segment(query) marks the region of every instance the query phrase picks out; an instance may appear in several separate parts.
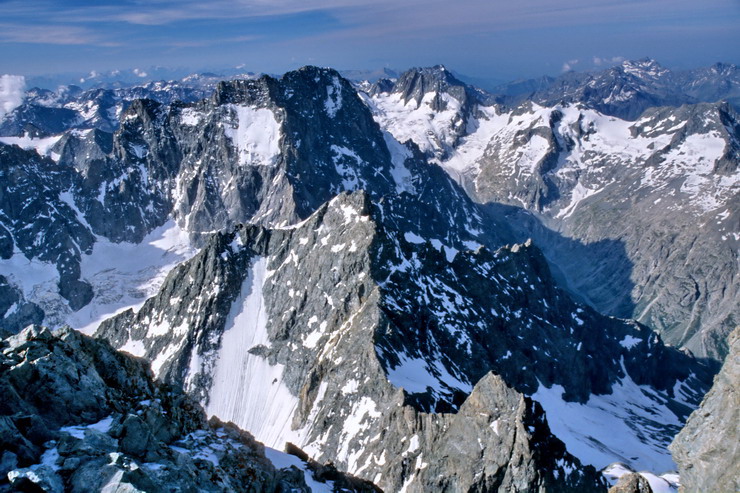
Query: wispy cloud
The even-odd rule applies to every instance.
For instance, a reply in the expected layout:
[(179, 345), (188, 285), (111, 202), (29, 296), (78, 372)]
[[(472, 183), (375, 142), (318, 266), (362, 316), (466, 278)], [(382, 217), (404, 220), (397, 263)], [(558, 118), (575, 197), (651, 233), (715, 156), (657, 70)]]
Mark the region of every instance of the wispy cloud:
[(238, 36), (219, 38), (196, 40), (173, 40), (166, 43), (169, 46), (176, 48), (194, 48), (239, 43), (252, 42), (261, 38), (258, 36), (244, 35), (246, 36)]
[(0, 120), (6, 114), (10, 112), (22, 103), (26, 82), (24, 76), (10, 75), (0, 75)]
[(115, 46), (119, 44), (103, 38), (94, 31), (88, 28), (80, 26), (40, 24), (36, 25), (22, 25), (7, 23), (0, 23), (0, 43), (21, 43), (67, 45), (82, 45)]
[(593, 64), (598, 67), (603, 66), (607, 66), (611, 65), (618, 64), (626, 60), (626, 58), (622, 56), (604, 57), (594, 56), (592, 60)]
[(459, 2), (444, 0), (331, 0), (214, 0), (207, 2), (200, 0), (169, 0), (90, 4), (71, 1), (65, 5), (47, 0), (3, 1), (3, 12), (5, 17), (36, 19), (40, 17), (66, 24), (76, 24), (94, 22), (122, 22), (135, 25), (154, 26), (190, 21), (255, 18), (269, 16), (290, 15), (318, 11), (330, 12), (339, 18), (352, 21), (352, 25), (403, 26), (407, 29), (425, 29), (435, 27), (454, 27), (487, 26), (493, 29), (514, 29), (602, 23), (660, 17), (668, 19), (689, 12), (709, 9), (711, 4), (730, 4), (737, 0), (705, 0), (704, 5), (698, 7), (693, 0), (569, 0), (555, 4), (550, 0), (530, 0), (526, 2), (506, 2), (486, 0), (463, 0)]
[(563, 64), (562, 69), (563, 72), (567, 72), (573, 70), (576, 65), (580, 63), (580, 59), (572, 59), (567, 61)]

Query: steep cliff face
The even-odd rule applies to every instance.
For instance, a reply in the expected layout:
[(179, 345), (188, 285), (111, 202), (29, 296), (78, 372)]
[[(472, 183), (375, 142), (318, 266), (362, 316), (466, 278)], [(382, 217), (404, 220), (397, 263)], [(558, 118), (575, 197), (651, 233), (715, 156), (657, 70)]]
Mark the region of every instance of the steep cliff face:
[[(74, 184), (74, 174), (70, 169), (36, 153), (23, 150), (17, 147), (0, 144), (0, 239), (2, 264), (0, 270), (6, 281), (15, 281), (17, 276), (35, 277), (36, 271), (57, 271), (56, 288), (72, 309), (78, 309), (90, 302), (93, 295), (91, 286), (80, 278), (80, 265), (82, 256), (91, 252), (95, 239), (90, 229), (79, 216), (69, 191)], [(30, 259), (36, 260), (32, 266)]]
[[(670, 468), (671, 462), (664, 449), (706, 384), (706, 371), (693, 360), (663, 345), (657, 336), (637, 324), (607, 318), (574, 303), (553, 285), (544, 259), (532, 245), (518, 245), (493, 252), (479, 245), (475, 251), (459, 251), (437, 239), (395, 229), (381, 204), (371, 205), (366, 194), (339, 195), (301, 224), (288, 229), (239, 228), (235, 233), (215, 235), (203, 251), (174, 270), (157, 296), (147, 301), (138, 313), (129, 311), (102, 324), (97, 334), (119, 347), (151, 360), (156, 375), (197, 395), (209, 413), (249, 429), (269, 445), (281, 447), (286, 440), (297, 444), (318, 460), (328, 460), (393, 491), (408, 481), (423, 489), (436, 481), (407, 466), (399, 466), (384, 452), (393, 442), (406, 443), (418, 432), (426, 435), (424, 446), (409, 457), (437, 455), (437, 432), (456, 422), (462, 433), (483, 435), (482, 420), (470, 419), (477, 398), (473, 387), (491, 371), (515, 393), (483, 386), (478, 393), (491, 392), (513, 405), (505, 420), (544, 423), (540, 409), (521, 394), (543, 394), (569, 447), (578, 448), (584, 461), (602, 467), (619, 458), (649, 468)], [(544, 478), (535, 448), (561, 450), (538, 425), (517, 446), (516, 427), (506, 428), (507, 451), (524, 445), (534, 465), (515, 480), (567, 488), (568, 481), (599, 481), (571, 455), (558, 455), (576, 473)], [(500, 459), (499, 469), (476, 477), (460, 476), (461, 485), (481, 487), (489, 482), (504, 491), (507, 465)], [(618, 422), (625, 434), (616, 441), (606, 432), (584, 428), (576, 417), (589, 415)], [(404, 413), (428, 417), (411, 420), (395, 434), (384, 431)], [(650, 405), (662, 417), (655, 419), (638, 409)], [(489, 444), (491, 457), (498, 457), (493, 433)]]
[(265, 447), (246, 432), (217, 420), (206, 421), (202, 408), (178, 389), (154, 383), (146, 362), (117, 352), (106, 343), (86, 337), (71, 329), (64, 329), (54, 334), (44, 328), (34, 326), (1, 341), (0, 382), (4, 397), (0, 422), (0, 491), (150, 491), (175, 490), (267, 492), (272, 491), (339, 491), (378, 492), (372, 484), (342, 474), (330, 467), (323, 467)]
[[(198, 246), (206, 234), (248, 221), (268, 225), (291, 224), (304, 219), (339, 192), (363, 189), (377, 200), (415, 193), (424, 209), (395, 211), (406, 222), (422, 221), (432, 208), (445, 211), (448, 217), (438, 221), (437, 237), (446, 236), (445, 227), (492, 247), (533, 237), (574, 294), (606, 314), (634, 318), (660, 331), (668, 343), (685, 346), (700, 356), (722, 357), (726, 348), (724, 340), (737, 317), (736, 213), (739, 143), (737, 117), (731, 107), (713, 104), (649, 110), (634, 122), (622, 121), (576, 105), (549, 109), (527, 103), (511, 111), (493, 104), (488, 96), (458, 81), (443, 67), (410, 70), (385, 90), (362, 97), (335, 71), (308, 67), (276, 79), (268, 77), (220, 83), (209, 98), (187, 104), (149, 99), (132, 101), (119, 113), (120, 123), (113, 134), (97, 128), (67, 130), (63, 135), (0, 139), (35, 149), (39, 154), (7, 150), (2, 163), (56, 179), (23, 180), (21, 194), (45, 197), (56, 208), (44, 230), (58, 230), (59, 241), (46, 241), (46, 255), (22, 244), (17, 261), (55, 263), (56, 279), (22, 281), (12, 268), (1, 274), (54, 324), (69, 319), (104, 290), (108, 279), (91, 284), (99, 272), (83, 272), (95, 238), (118, 242), (153, 242), (149, 235), (174, 223)], [(38, 231), (17, 218), (3, 222), (5, 244)], [(488, 217), (426, 160), (432, 158), (465, 187), (476, 201), (492, 206)], [(102, 294), (92, 303), (97, 306), (114, 296)], [(53, 293), (40, 285), (58, 285)], [(418, 147), (398, 143), (411, 139)]]
[[(512, 208), (507, 212), (522, 236), (532, 236), (566, 277), (571, 288), (600, 310), (616, 316), (632, 317), (661, 332), (669, 343), (684, 346), (699, 354), (721, 359), (726, 353), (725, 339), (737, 321), (737, 243), (738, 137), (737, 115), (728, 107), (720, 105), (700, 105), (675, 109), (651, 110), (633, 124), (605, 119), (597, 114), (573, 108), (537, 110), (539, 120), (524, 114), (517, 123), (529, 126), (517, 151), (516, 137), (501, 131), (491, 142), (469, 187), (480, 201), (522, 205), (536, 215), (538, 222)], [(524, 161), (537, 142), (541, 143), (536, 160)], [(517, 117), (508, 128), (516, 128)]]
[(492, 102), (492, 98), (484, 92), (460, 81), (448, 70), (443, 65), (426, 68), (414, 68), (402, 73), (396, 81), (382, 79), (371, 86), (367, 91), (368, 96), (367, 101), (381, 127), (388, 130), (401, 142), (411, 139), (426, 153), (435, 160), (446, 160), (451, 156), (455, 149), (469, 133), (475, 129), (481, 105)]
[(676, 437), (670, 448), (678, 465), (681, 481), (682, 491), (737, 491), (740, 487), (740, 479), (738, 475), (738, 465), (740, 461), (740, 453), (738, 446), (737, 424), (740, 417), (740, 398), (737, 385), (740, 380), (740, 329), (735, 329), (729, 338), (730, 351), (720, 372), (715, 378), (713, 386), (704, 398), (699, 408), (693, 412), (687, 421), (686, 425)]

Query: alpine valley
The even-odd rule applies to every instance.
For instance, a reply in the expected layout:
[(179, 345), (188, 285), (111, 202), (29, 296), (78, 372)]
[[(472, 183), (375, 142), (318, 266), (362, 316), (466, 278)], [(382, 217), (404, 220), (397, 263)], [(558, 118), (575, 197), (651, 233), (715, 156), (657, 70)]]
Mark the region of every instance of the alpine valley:
[(607, 492), (735, 491), (740, 489), (740, 459), (737, 448), (740, 293), (740, 164), (739, 67), (725, 64), (678, 73), (645, 58), (597, 72), (511, 83), (488, 92), (462, 82), (443, 66), (380, 73), (374, 80), (350, 80), (331, 68), (305, 67), (282, 76), (198, 74), (176, 81), (28, 90), (0, 116), (0, 389), (0, 491), (168, 491)]

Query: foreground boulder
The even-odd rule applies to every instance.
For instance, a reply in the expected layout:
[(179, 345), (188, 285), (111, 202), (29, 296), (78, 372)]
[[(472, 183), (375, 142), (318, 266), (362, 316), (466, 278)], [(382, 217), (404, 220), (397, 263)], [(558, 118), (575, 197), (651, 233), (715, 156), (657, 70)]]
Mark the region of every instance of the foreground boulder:
[(620, 478), (616, 485), (615, 485), (609, 489), (609, 493), (654, 493), (647, 479), (637, 473), (628, 473)]

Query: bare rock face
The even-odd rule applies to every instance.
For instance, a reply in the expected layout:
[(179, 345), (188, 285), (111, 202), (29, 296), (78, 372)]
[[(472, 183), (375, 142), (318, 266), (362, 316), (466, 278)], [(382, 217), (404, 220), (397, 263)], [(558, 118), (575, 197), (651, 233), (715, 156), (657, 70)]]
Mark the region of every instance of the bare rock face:
[(59, 274), (58, 293), (67, 300), (70, 307), (76, 310), (89, 303), (92, 297), (92, 287), (80, 278), (81, 271), (80, 264), (82, 255), (91, 252), (95, 239), (94, 235), (77, 214), (74, 205), (65, 200), (65, 192), (71, 188), (75, 178), (72, 170), (36, 153), (0, 143), (0, 258), (17, 262), (17, 258), (37, 259), (55, 266)]
[(42, 309), (35, 304), (26, 301), (21, 291), (14, 286), (10, 284), (5, 276), (0, 275), (0, 316), (3, 320), (3, 329), (13, 333), (17, 332), (29, 325), (41, 323), (44, 317), (44, 313)]
[(91, 491), (165, 491), (254, 492), (311, 491), (311, 485), (322, 485), (329, 491), (376, 492), (377, 488), (369, 483), (316, 464), (307, 464), (298, 458), (267, 449), (250, 435), (233, 425), (213, 420), (208, 423), (201, 407), (177, 389), (155, 383), (147, 364), (141, 360), (115, 351), (105, 342), (93, 339), (67, 328), (53, 334), (46, 328), (32, 326), (0, 342), (0, 387), (3, 397), (0, 410), (0, 491), (86, 492)]
[(584, 104), (604, 114), (630, 120), (636, 119), (648, 108), (662, 106), (675, 106), (703, 102), (729, 101), (737, 107), (740, 100), (740, 69), (734, 64), (717, 63), (711, 66), (681, 71), (674, 71), (662, 66), (656, 61), (649, 58), (637, 60), (627, 60), (616, 66), (600, 71), (579, 73), (570, 71), (555, 78), (547, 77), (513, 82), (492, 89), (493, 94), (501, 94), (500, 99), (513, 106), (526, 99), (548, 106), (564, 102)]
[(654, 493), (647, 479), (637, 473), (629, 473), (622, 476), (617, 483), (609, 489), (609, 493)]
[[(154, 383), (144, 364), (66, 329), (57, 336), (37, 328), (7, 340), (0, 381), (8, 396), (0, 417), (1, 469), (15, 488), (76, 489), (109, 485), (150, 490), (180, 487), (233, 489), (233, 482), (254, 490), (306, 490), (313, 479), (334, 481), (334, 488), (364, 491), (373, 486), (337, 472), (334, 465), (393, 491), (603, 491), (605, 483), (587, 462), (619, 460), (634, 465), (647, 457), (673, 465), (665, 449), (710, 384), (707, 366), (662, 341), (719, 359), (727, 352), (725, 337), (738, 319), (737, 245), (740, 120), (728, 105), (708, 104), (641, 110), (672, 98), (646, 98), (640, 80), (662, 85), (666, 71), (649, 60), (610, 71), (590, 96), (575, 90), (573, 105), (544, 108), (531, 102), (509, 110), (453, 77), (444, 67), (412, 70), (361, 95), (334, 70), (306, 67), (282, 76), (214, 83), (205, 100), (183, 94), (184, 103), (145, 90), (135, 102), (105, 90), (89, 95), (91, 120), (73, 123), (74, 110), (62, 106), (51, 112), (27, 105), (13, 117), (13, 132), (37, 137), (66, 130), (46, 151), (33, 152), (0, 143), (0, 333), (44, 320), (61, 303), (66, 311), (82, 309), (108, 278), (95, 282), (84, 262), (95, 246), (110, 242), (138, 243), (163, 224), (176, 223), (202, 251), (172, 270), (160, 289), (136, 312), (130, 309), (103, 323), (96, 334), (115, 347), (144, 358), (165, 387)], [(218, 421), (206, 424), (201, 404), (209, 414), (248, 430), (271, 447), (297, 443), (295, 468), (280, 468), (252, 437)], [(630, 123), (582, 107), (613, 95), (617, 105), (603, 111), (642, 117)], [(22, 276), (26, 262), (57, 272), (51, 281)]]
[(729, 339), (730, 351), (720, 372), (715, 378), (714, 383), (697, 410), (692, 413), (687, 422), (670, 447), (679, 469), (682, 489), (687, 492), (698, 491), (738, 491), (740, 487), (740, 452), (738, 430), (740, 419), (740, 395), (738, 387), (740, 380), (740, 328), (734, 330)]
[(544, 414), (540, 405), (508, 386), (500, 376), (490, 373), (480, 380), (456, 414), (430, 414), (416, 412), (407, 406), (391, 414), (384, 424), (380, 439), (385, 448), (376, 452), (375, 458), (385, 457), (389, 462), (378, 476), (389, 491), (425, 492), (492, 491), (506, 492), (519, 491), (603, 491), (605, 483), (593, 467), (584, 467), (567, 452), (563, 443), (551, 434)]
[[(0, 143), (0, 258), (16, 262), (41, 262), (58, 271), (60, 302), (44, 296), (50, 287), (23, 286), (24, 275), (6, 276), (10, 285), (38, 294), (31, 301), (41, 305), (50, 324), (88, 304), (96, 293), (84, 278), (80, 264), (98, 240), (139, 244), (147, 234), (171, 220), (190, 235), (192, 243), (200, 247), (212, 232), (229, 230), (242, 223), (286, 226), (307, 218), (324, 203), (344, 191), (364, 190), (376, 200), (385, 202), (388, 212), (414, 232), (423, 224), (457, 248), (462, 241), (503, 244), (498, 227), (484, 228), (481, 211), (441, 169), (430, 166), (415, 146), (402, 145), (379, 128), (367, 106), (349, 82), (331, 69), (306, 67), (277, 79), (265, 76), (255, 80), (225, 81), (217, 85), (209, 98), (191, 103), (138, 98), (121, 107), (117, 127), (107, 132), (100, 127), (77, 129), (50, 138), (56, 142), (41, 154)], [(401, 194), (412, 194), (416, 200), (402, 204), (396, 199)], [(17, 319), (5, 321), (7, 327), (17, 328)]]

